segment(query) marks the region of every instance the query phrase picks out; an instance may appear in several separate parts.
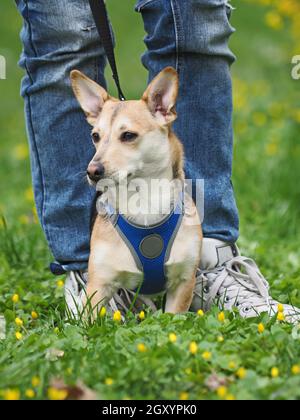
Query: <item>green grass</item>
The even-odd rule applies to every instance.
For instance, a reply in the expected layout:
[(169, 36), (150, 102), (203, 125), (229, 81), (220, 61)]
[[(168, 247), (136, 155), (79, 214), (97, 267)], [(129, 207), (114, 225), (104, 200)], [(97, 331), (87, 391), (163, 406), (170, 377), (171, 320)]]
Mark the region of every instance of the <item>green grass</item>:
[[(79, 380), (98, 392), (101, 398), (132, 398), (177, 399), (182, 392), (188, 392), (189, 398), (204, 399), (220, 398), (210, 383), (225, 384), (229, 393), (240, 399), (300, 399), (300, 377), (291, 373), (292, 366), (300, 363), (299, 329), (264, 318), (245, 321), (234, 314), (227, 314), (224, 325), (217, 320), (217, 309), (201, 318), (191, 314), (172, 317), (165, 314), (146, 314), (146, 319), (141, 323), (130, 314), (126, 325), (117, 325), (108, 316), (92, 326), (76, 325), (65, 325), (63, 292), (47, 269), (51, 259), (42, 233), (33, 213), (33, 203), (28, 190), (31, 184), (22, 106), (19, 91), (21, 72), (16, 65), (21, 48), (18, 34), (21, 23), (12, 2), (1, 5), (3, 17), (0, 29), (0, 54), (7, 57), (7, 81), (0, 81), (0, 211), (7, 220), (0, 225), (0, 313), (6, 315), (6, 340), (0, 340), (0, 390), (17, 389), (25, 399), (25, 389), (32, 388), (31, 379), (37, 375), (42, 381), (36, 389), (36, 398), (46, 398), (51, 378), (60, 377), (70, 385)], [(276, 32), (266, 27), (264, 20), (265, 9), (242, 1), (233, 15), (233, 24), (238, 30), (232, 39), (232, 48), (239, 58), (233, 69), (236, 104), (234, 119), (236, 133), (234, 173), (234, 183), (241, 216), (241, 234), (240, 245), (244, 253), (255, 258), (270, 281), (273, 295), (283, 302), (291, 301), (300, 306), (300, 261), (299, 257), (300, 217), (299, 117), (295, 118), (299, 104), (299, 86), (290, 78), (291, 40), (286, 30)], [(109, 3), (118, 41), (118, 58), (122, 80), (128, 97), (140, 96), (146, 82), (146, 74), (138, 60), (143, 48), (143, 31), (140, 17), (132, 11), (133, 1), (110, 0)], [(24, 321), (23, 340), (17, 341), (15, 335), (17, 329), (14, 321), (17, 316)], [(63, 357), (49, 357), (49, 349), (63, 350)], [(193, 340), (198, 344), (198, 352), (193, 356), (189, 351), (189, 345)], [(247, 369), (247, 376), (243, 379), (236, 377), (236, 371), (241, 367)], [(170, 332), (177, 333), (177, 342), (172, 344), (167, 340)], [(262, 334), (258, 334), (257, 325), (263, 321), (267, 330)], [(272, 367), (278, 367), (280, 374), (276, 379), (271, 377)], [(147, 351), (142, 353), (136, 350), (139, 343), (145, 344)], [(211, 352), (211, 361), (204, 360), (202, 356), (205, 351)], [(18, 293), (21, 301), (13, 305), (12, 295)], [(31, 311), (38, 311), (39, 317), (35, 322), (31, 318)], [(106, 385), (106, 378), (112, 378), (113, 384)], [(222, 343), (217, 340), (220, 335), (225, 339)]]

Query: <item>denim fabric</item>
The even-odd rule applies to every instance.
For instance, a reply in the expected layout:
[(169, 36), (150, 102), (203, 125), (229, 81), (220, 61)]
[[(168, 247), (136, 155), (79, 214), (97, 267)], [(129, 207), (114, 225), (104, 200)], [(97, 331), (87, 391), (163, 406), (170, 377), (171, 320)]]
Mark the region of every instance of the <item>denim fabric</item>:
[(186, 156), (186, 176), (190, 179), (205, 179), (204, 219), (203, 228), (204, 236), (235, 243), (239, 234), (239, 219), (231, 181), (232, 169), (232, 86), (229, 66), (234, 62), (235, 58), (228, 46), (229, 39), (234, 30), (231, 26), (229, 20), (231, 9), (225, 0), (139, 0), (135, 9), (143, 14), (146, 34), (145, 40), (147, 51), (142, 58), (143, 63), (149, 71), (150, 81), (160, 70), (169, 65), (173, 66), (178, 70), (180, 78), (180, 93), (177, 109), (179, 117), (175, 124), (175, 131), (184, 143)]
[[(89, 254), (90, 216), (94, 193), (85, 180), (86, 167), (94, 152), (90, 137), (90, 129), (70, 87), (69, 74), (72, 69), (77, 68), (105, 86), (104, 74), (105, 58), (89, 7), (88, 0), (73, 0), (68, 2), (60, 0), (15, 0), (24, 21), (21, 37), (23, 48), (20, 64), (26, 72), (22, 85), (30, 150), (33, 182), (38, 215), (54, 258), (67, 270), (86, 268)], [(175, 129), (185, 145), (187, 161), (188, 177), (205, 179), (205, 217), (203, 225), (205, 236), (235, 242), (238, 236), (238, 215), (231, 182), (232, 158), (232, 91), (229, 69), (235, 58), (228, 47), (228, 40), (233, 31), (229, 21), (230, 10), (224, 0), (140, 0), (137, 4), (137, 11), (141, 12), (145, 23), (147, 52), (143, 55), (143, 64), (147, 67), (151, 79), (163, 68), (172, 64), (180, 73), (180, 96), (177, 109), (179, 116)]]

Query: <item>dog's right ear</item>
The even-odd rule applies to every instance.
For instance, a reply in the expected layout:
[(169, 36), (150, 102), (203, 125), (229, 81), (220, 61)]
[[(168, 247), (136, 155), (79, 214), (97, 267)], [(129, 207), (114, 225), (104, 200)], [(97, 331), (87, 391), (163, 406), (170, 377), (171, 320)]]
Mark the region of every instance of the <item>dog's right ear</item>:
[(87, 121), (88, 121), (90, 125), (94, 125), (101, 112), (105, 102), (109, 99), (108, 93), (102, 87), (79, 71), (75, 70), (71, 72), (71, 82), (74, 93), (81, 106), (87, 117)]

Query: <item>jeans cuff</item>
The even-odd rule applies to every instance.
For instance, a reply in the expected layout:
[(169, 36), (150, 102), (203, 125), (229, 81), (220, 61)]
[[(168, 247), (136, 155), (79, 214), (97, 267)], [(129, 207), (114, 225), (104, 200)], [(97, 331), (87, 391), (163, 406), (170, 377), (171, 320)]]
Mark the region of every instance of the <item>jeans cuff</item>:
[(54, 262), (50, 264), (50, 271), (56, 276), (60, 276), (66, 274), (67, 272), (74, 271), (86, 271), (88, 267), (88, 262), (84, 263), (64, 263)]

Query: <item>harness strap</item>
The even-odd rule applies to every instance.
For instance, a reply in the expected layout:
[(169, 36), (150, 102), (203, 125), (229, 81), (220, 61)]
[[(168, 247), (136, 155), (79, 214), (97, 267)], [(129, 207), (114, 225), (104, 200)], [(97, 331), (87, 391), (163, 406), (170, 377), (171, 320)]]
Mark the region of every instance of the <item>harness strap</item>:
[(89, 0), (90, 6), (95, 22), (96, 26), (104, 48), (109, 63), (112, 70), (112, 76), (115, 82), (118, 92), (119, 99), (122, 101), (125, 101), (125, 97), (122, 91), (119, 78), (115, 56), (114, 51), (114, 45), (107, 11), (106, 6), (104, 0)]
[[(149, 227), (145, 227), (131, 223), (122, 215), (118, 214), (114, 221), (114, 225), (117, 231), (128, 247), (138, 267), (144, 273), (144, 280), (139, 290), (141, 294), (146, 295), (158, 294), (166, 289), (167, 274), (166, 271), (166, 264), (170, 256), (172, 248), (183, 219), (184, 211), (183, 195), (181, 194), (180, 199), (176, 207), (168, 217), (158, 224)], [(112, 214), (109, 206), (107, 210), (108, 215)]]

